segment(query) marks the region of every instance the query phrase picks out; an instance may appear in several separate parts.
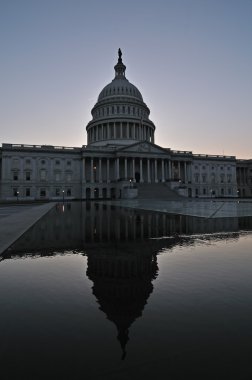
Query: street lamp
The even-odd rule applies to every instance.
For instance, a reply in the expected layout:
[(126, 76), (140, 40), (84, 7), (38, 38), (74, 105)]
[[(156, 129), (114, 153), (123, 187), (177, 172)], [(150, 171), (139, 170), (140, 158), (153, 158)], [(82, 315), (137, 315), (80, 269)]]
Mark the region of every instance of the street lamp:
[(63, 201), (64, 203), (64, 190), (62, 190)]
[(18, 202), (19, 196), (19, 191), (16, 192), (17, 200)]
[(131, 179), (129, 180), (130, 184), (130, 189), (132, 186), (132, 180)]
[(94, 180), (96, 183), (96, 166), (93, 167), (94, 173)]

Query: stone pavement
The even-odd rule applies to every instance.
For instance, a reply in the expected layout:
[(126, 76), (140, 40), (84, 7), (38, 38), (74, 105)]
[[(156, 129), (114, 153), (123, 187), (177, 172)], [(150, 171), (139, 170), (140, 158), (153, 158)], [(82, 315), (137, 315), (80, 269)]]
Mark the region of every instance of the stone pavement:
[(176, 201), (143, 199), (123, 200), (119, 200), (107, 201), (106, 204), (110, 204), (115, 206), (154, 211), (161, 212), (199, 217), (208, 218), (238, 217), (248, 216), (252, 216), (252, 200), (224, 200), (220, 199), (210, 200), (193, 200), (185, 199)]
[(0, 255), (12, 244), (25, 232), (35, 223), (43, 216), (55, 206), (55, 203), (48, 203), (40, 205), (35, 204), (5, 205), (0, 205)]

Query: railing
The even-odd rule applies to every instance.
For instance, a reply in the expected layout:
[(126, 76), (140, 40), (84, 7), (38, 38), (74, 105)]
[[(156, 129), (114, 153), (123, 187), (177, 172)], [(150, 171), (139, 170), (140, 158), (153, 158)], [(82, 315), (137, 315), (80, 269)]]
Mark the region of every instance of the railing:
[(18, 148), (23, 149), (39, 149), (44, 150), (42, 149), (59, 150), (63, 150), (72, 151), (79, 150), (82, 148), (72, 147), (59, 146), (45, 145), (39, 145), (21, 144), (13, 144), (3, 143), (2, 146), (2, 148), (14, 149)]

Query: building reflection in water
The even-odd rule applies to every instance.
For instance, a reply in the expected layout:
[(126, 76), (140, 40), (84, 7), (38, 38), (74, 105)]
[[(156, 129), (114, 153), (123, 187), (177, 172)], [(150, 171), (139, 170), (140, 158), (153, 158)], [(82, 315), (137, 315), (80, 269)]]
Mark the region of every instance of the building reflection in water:
[(106, 314), (107, 318), (115, 324), (118, 332), (117, 336), (122, 349), (122, 360), (126, 354), (126, 345), (129, 338), (129, 329), (133, 322), (142, 315), (145, 306), (153, 290), (153, 281), (158, 274), (157, 254), (165, 248), (171, 248), (178, 244), (193, 244), (193, 240), (189, 237), (195, 234), (207, 234), (228, 232), (224, 238), (238, 238), (240, 229), (252, 230), (252, 223), (251, 218), (241, 218), (206, 219), (184, 216), (140, 211), (131, 209), (119, 209), (99, 203), (75, 203), (60, 204), (33, 227), (5, 253), (4, 260), (16, 256), (48, 256), (71, 251), (75, 251), (87, 256), (87, 276), (93, 283), (92, 291), (100, 306), (100, 310)]

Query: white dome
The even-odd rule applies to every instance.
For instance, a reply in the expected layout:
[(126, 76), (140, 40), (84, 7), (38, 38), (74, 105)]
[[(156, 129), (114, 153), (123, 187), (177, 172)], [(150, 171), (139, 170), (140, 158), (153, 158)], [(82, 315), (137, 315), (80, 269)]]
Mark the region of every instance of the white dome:
[(123, 78), (115, 77), (112, 81), (112, 82), (105, 86), (101, 92), (100, 93), (98, 98), (98, 102), (104, 100), (105, 98), (117, 96), (121, 96), (125, 97), (126, 96), (135, 98), (143, 102), (143, 99), (141, 94), (139, 90), (125, 78)]

